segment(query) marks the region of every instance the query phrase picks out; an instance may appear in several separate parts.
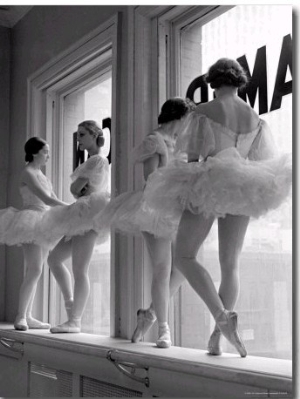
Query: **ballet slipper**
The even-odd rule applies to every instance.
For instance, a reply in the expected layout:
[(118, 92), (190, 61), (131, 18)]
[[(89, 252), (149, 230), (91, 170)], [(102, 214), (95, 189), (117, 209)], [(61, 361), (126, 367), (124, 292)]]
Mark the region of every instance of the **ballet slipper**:
[(131, 341), (134, 343), (141, 341), (141, 340), (145, 334), (152, 326), (155, 322), (156, 321), (156, 317), (153, 311), (149, 309), (139, 309), (137, 313), (137, 326), (132, 336)]
[(81, 332), (80, 321), (79, 322), (77, 321), (71, 320), (66, 322), (51, 328), (50, 327), (50, 332), (53, 333), (79, 333)]
[(28, 325), (26, 319), (27, 318), (16, 318), (15, 323), (14, 321), (14, 326), (15, 330), (22, 331), (26, 331), (28, 329)]
[(27, 317), (27, 322), (29, 329), (49, 329), (51, 327), (49, 323), (45, 323), (36, 319), (32, 317)]
[(171, 339), (171, 335), (170, 330), (168, 325), (167, 324), (164, 326), (159, 326), (159, 337), (156, 342), (157, 347), (162, 348), (169, 348), (172, 344)]

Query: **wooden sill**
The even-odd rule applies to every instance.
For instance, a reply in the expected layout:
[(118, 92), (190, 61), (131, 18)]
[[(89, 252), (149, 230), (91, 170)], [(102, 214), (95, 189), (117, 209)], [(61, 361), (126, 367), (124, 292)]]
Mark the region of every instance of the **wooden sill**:
[(13, 325), (8, 323), (0, 323), (0, 338), (8, 338), (20, 342), (29, 343), (76, 353), (100, 357), (106, 357), (111, 350), (113, 358), (120, 361), (130, 362), (145, 366), (215, 379), (222, 381), (230, 381), (259, 388), (266, 388), (273, 391), (292, 392), (293, 381), (292, 376), (292, 361), (250, 356), (243, 358), (236, 355), (226, 353), (221, 356), (211, 356), (202, 350), (177, 347), (174, 346), (168, 349), (158, 349), (154, 343), (144, 342), (133, 344), (128, 340), (83, 333), (77, 334), (52, 334), (47, 330), (29, 330), (25, 332), (14, 331)]

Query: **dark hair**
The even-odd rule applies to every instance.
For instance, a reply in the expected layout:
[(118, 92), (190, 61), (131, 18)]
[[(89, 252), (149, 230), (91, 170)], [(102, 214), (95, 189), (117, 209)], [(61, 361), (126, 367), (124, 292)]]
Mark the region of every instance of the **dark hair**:
[(232, 59), (226, 58), (221, 58), (209, 68), (208, 72), (205, 78), (206, 82), (210, 84), (211, 88), (220, 88), (220, 86), (225, 85), (233, 86), (239, 88), (241, 88), (247, 84), (248, 78), (245, 71), (238, 61)]
[(38, 153), (47, 143), (44, 139), (37, 137), (31, 137), (25, 144), (24, 148), (25, 152), (25, 161), (28, 162), (32, 162), (34, 158), (33, 155)]
[(103, 136), (103, 132), (99, 125), (98, 125), (96, 121), (92, 120), (88, 120), (81, 122), (78, 126), (78, 127), (82, 127), (86, 129), (89, 133), (96, 136), (96, 142), (98, 146), (98, 147), (102, 147), (104, 144), (105, 140)]
[(160, 115), (159, 113), (158, 120), (158, 124), (168, 123), (169, 122), (180, 119), (188, 113), (190, 109), (190, 106), (188, 101), (178, 97), (174, 97), (174, 98), (169, 99), (162, 105)]

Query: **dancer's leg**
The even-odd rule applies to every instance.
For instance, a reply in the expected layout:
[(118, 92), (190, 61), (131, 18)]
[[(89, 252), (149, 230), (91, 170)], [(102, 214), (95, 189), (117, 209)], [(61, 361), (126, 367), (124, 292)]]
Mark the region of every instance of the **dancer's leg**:
[(151, 261), (152, 269), (152, 284), (151, 288), (152, 304), (158, 320), (159, 332), (159, 336), (157, 342), (157, 346), (165, 348), (170, 346), (171, 344), (170, 330), (168, 324), (169, 287), (170, 282), (171, 262), (171, 241), (163, 238), (156, 238), (152, 235), (144, 232), (143, 235)]
[[(249, 217), (245, 216), (226, 215), (226, 217), (218, 219), (219, 247), (219, 258), (221, 270), (221, 282), (219, 290), (219, 295), (226, 309), (233, 310), (235, 306), (239, 293), (240, 286), (239, 275), (239, 259), (247, 229), (249, 222)], [(211, 354), (218, 355), (222, 353), (220, 346), (221, 332), (217, 325), (216, 326), (209, 340), (208, 349)]]
[(89, 269), (90, 261), (92, 256), (95, 243), (97, 235), (94, 231), (90, 231), (81, 236), (76, 236), (73, 238), (72, 249), (72, 265), (74, 277), (74, 301), (72, 311), (72, 317), (77, 319), (82, 317), (88, 298), (90, 290), (90, 282), (88, 273)]
[(90, 290), (90, 283), (88, 274), (90, 261), (92, 256), (97, 235), (94, 231), (90, 231), (82, 235), (72, 237), (72, 267), (74, 278), (74, 298), (70, 316), (67, 322), (55, 327), (51, 328), (51, 333), (69, 333), (80, 332), (81, 328), (81, 320), (88, 298)]
[(234, 307), (238, 298), (240, 285), (239, 280), (239, 259), (247, 229), (249, 222), (249, 217), (245, 216), (240, 216), (228, 215), (224, 218), (220, 218), (218, 221), (219, 245), (219, 258), (221, 270), (221, 282), (219, 292), (219, 294), (226, 309), (232, 310)]
[(71, 274), (68, 268), (63, 262), (67, 259), (71, 257), (72, 251), (72, 239), (66, 241), (63, 237), (50, 253), (48, 257), (48, 263), (49, 267), (55, 278), (62, 292), (64, 299), (66, 307), (68, 314), (73, 300), (73, 290)]
[[(145, 334), (154, 324), (156, 320), (156, 316), (153, 302), (152, 301), (148, 309), (140, 309), (138, 312), (138, 323), (134, 333), (132, 337), (132, 342), (136, 342), (140, 341)], [(174, 266), (174, 262), (172, 262), (169, 286), (169, 295), (171, 299), (175, 295), (179, 288), (185, 280), (185, 278), (179, 270)], [(173, 254), (173, 250), (171, 253)]]
[(18, 313), (14, 324), (16, 329), (21, 330), (26, 330), (28, 327), (26, 320), (26, 314), (36, 288), (37, 283), (41, 275), (43, 266), (43, 251), (41, 247), (37, 245), (33, 244), (22, 244), (23, 251), (25, 270), (25, 276), (20, 289), (19, 296), (19, 300)]
[(163, 238), (156, 238), (151, 234), (144, 232), (143, 235), (144, 239), (150, 259), (152, 268), (152, 282), (151, 289), (152, 303), (148, 309), (140, 309), (138, 312), (138, 323), (132, 337), (132, 342), (137, 342), (141, 340), (144, 335), (151, 327), (154, 323), (157, 316), (159, 327), (159, 338), (156, 344), (160, 347), (169, 347), (171, 343), (169, 327), (167, 322), (168, 318), (169, 290), (171, 266), (171, 241)]
[[(32, 310), (35, 296), (37, 287), (37, 283), (33, 290), (29, 304), (27, 309), (26, 316), (27, 323), (29, 327), (29, 328), (38, 329), (45, 329), (50, 328), (50, 324), (42, 322), (34, 318), (32, 314)], [(48, 254), (48, 250), (46, 248), (42, 248), (42, 264), (44, 265), (46, 258)]]
[(216, 290), (210, 275), (200, 264), (196, 259), (197, 252), (207, 236), (211, 228), (213, 221), (213, 217), (206, 218), (202, 215), (195, 215), (186, 210), (183, 215), (180, 223), (176, 240), (175, 255), (175, 264), (185, 276), (198, 295), (203, 299), (217, 323), (223, 334), (229, 341), (235, 347), (243, 358), (248, 354), (239, 336), (237, 329), (237, 317), (236, 313), (225, 310), (222, 302)]
[(169, 289), (169, 285), (171, 268), (171, 243), (169, 240), (162, 238), (157, 239), (152, 235), (144, 232), (143, 235), (150, 258), (152, 267), (152, 271), (153, 273), (151, 290), (153, 306), (159, 323), (167, 321), (168, 317)]
[(185, 211), (182, 216), (177, 234), (175, 246), (175, 264), (188, 281), (190, 284), (206, 304), (213, 315), (215, 317), (224, 307), (218, 295), (210, 275), (204, 267), (197, 261), (196, 257), (199, 250), (211, 229), (214, 219), (214, 217), (205, 218), (202, 214), (198, 215), (193, 214), (188, 211)]
[[(178, 291), (178, 290), (184, 281), (186, 280), (183, 274), (174, 266), (174, 262), (172, 262), (171, 272), (170, 274), (169, 291), (169, 295), (171, 299)], [(151, 302), (149, 309), (155, 313), (154, 306), (153, 302)]]
[[(182, 284), (185, 280), (185, 278), (184, 276), (175, 265), (174, 261), (172, 261), (171, 275), (170, 278), (170, 296), (171, 298), (175, 295)], [(174, 245), (172, 245), (172, 260), (174, 257)]]

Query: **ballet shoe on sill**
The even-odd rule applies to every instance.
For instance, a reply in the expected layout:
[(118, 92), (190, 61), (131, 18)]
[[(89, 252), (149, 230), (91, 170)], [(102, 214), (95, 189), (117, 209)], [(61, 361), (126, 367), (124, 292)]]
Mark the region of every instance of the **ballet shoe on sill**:
[(28, 330), (28, 326), (27, 322), (25, 318), (19, 318), (21, 319), (16, 319), (15, 323), (14, 321), (14, 326), (15, 330), (21, 331), (25, 331)]
[(167, 326), (159, 327), (159, 337), (157, 341), (156, 342), (157, 347), (162, 348), (168, 348), (172, 345), (171, 338), (170, 330), (168, 324)]
[(239, 335), (237, 325), (237, 314), (236, 312), (224, 310), (216, 319), (217, 324), (222, 333), (225, 337), (236, 349), (239, 353), (241, 357), (247, 357), (247, 351)]
[(53, 333), (80, 333), (81, 331), (81, 327), (75, 324), (69, 322), (65, 322), (65, 323), (50, 328), (50, 332)]
[(218, 356), (222, 355), (222, 349), (220, 345), (221, 333), (221, 331), (215, 329), (211, 335), (209, 340), (207, 349), (209, 354), (214, 356)]
[(137, 326), (132, 336), (131, 341), (134, 343), (141, 341), (146, 332), (152, 327), (156, 320), (156, 317), (154, 313), (149, 309), (139, 309), (137, 313)]
[(52, 326), (49, 323), (45, 323), (34, 318), (27, 318), (27, 324), (29, 329), (48, 329)]

